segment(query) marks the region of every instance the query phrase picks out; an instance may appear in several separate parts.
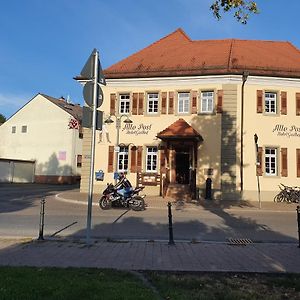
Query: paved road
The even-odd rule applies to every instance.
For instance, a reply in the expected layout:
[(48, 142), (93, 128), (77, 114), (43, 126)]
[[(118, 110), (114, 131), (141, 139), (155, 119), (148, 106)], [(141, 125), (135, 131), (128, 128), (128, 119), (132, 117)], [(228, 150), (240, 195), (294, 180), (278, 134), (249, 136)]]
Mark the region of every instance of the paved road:
[[(245, 238), (261, 242), (297, 242), (297, 233), (296, 214), (294, 210), (284, 211), (264, 210), (260, 211), (246, 208), (240, 209), (221, 209), (197, 207), (196, 206), (182, 207), (177, 208), (173, 204), (173, 227), (175, 240), (214, 241), (224, 242), (229, 238)], [(20, 236), (37, 237), (40, 205), (40, 199), (47, 195), (44, 236), (67, 236), (77, 238), (85, 237), (87, 207), (84, 205), (61, 201), (57, 200), (56, 194), (64, 195), (66, 190), (76, 188), (68, 186), (20, 186), (0, 185), (0, 236)], [(166, 205), (152, 205), (142, 212), (129, 211), (122, 209), (112, 209), (108, 211), (102, 211), (97, 206), (93, 206), (93, 222), (92, 237), (96, 238), (125, 239), (168, 240), (168, 221)]]

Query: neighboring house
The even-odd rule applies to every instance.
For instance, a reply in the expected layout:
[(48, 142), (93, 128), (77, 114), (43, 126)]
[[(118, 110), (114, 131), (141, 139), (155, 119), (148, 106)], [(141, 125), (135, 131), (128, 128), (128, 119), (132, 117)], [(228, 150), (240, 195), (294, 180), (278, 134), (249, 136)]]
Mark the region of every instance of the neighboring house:
[[(184, 191), (190, 191), (192, 198), (199, 196), (205, 197), (207, 187), (212, 186), (212, 197), (216, 199), (235, 199), (258, 200), (257, 179), (260, 183), (262, 201), (272, 201), (274, 196), (279, 191), (278, 184), (283, 183), (291, 186), (300, 185), (300, 50), (287, 42), (229, 39), (219, 40), (192, 40), (179, 28), (174, 32), (136, 53), (104, 70), (107, 85), (102, 88), (104, 92), (104, 101), (101, 107), (107, 117), (113, 115), (112, 119), (115, 123), (105, 128), (106, 133), (96, 145), (95, 170), (102, 169), (105, 173), (105, 181), (113, 182), (113, 171), (126, 171), (129, 179), (135, 184), (145, 184), (147, 194), (163, 195), (177, 189), (184, 197)], [(81, 190), (86, 192), (88, 185), (87, 174), (82, 175)], [(255, 133), (258, 137), (258, 152), (257, 154), (254, 138)], [(87, 146), (90, 142), (90, 135), (85, 135), (84, 142)], [(103, 188), (103, 182), (96, 182), (96, 190)], [(119, 147), (115, 147), (117, 130), (119, 133)], [(133, 123), (123, 123), (127, 115)], [(90, 164), (87, 155), (82, 164)], [(117, 119), (120, 126), (118, 131), (115, 125)], [(78, 77), (83, 83), (86, 79)]]
[(48, 183), (74, 183), (80, 179), (81, 169), (82, 147), (82, 134), (80, 125), (82, 118), (82, 107), (68, 102), (63, 98), (58, 99), (42, 94), (38, 94), (20, 109), (0, 127), (0, 135), (1, 139), (0, 150), (0, 182), (25, 182)]

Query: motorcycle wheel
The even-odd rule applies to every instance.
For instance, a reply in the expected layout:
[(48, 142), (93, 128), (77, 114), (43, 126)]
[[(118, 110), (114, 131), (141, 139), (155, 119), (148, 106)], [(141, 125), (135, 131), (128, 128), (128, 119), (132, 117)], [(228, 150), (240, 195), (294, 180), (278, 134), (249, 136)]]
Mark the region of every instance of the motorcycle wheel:
[(145, 203), (143, 198), (138, 196), (134, 197), (131, 201), (133, 201), (133, 203), (130, 203), (129, 206), (132, 210), (136, 211), (140, 211), (145, 209)]
[(101, 209), (106, 210), (110, 209), (112, 205), (111, 201), (106, 198), (108, 197), (102, 196), (99, 201), (99, 205)]

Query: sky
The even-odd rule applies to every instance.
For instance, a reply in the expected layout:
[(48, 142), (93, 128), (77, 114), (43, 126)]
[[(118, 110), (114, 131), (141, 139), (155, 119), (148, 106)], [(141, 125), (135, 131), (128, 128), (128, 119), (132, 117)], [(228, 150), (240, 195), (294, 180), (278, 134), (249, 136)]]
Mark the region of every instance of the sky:
[(214, 0), (32, 0), (0, 0), (0, 114), (8, 118), (38, 93), (42, 93), (58, 98), (62, 96), (69, 99), (74, 103), (83, 104), (82, 86), (72, 78), (79, 74), (94, 47), (99, 51), (101, 64), (104, 69), (149, 45), (181, 27), (192, 40), (200, 40), (234, 38), (241, 39), (289, 41), (300, 49), (299, 19), (300, 0), (257, 0), (260, 11), (259, 15), (252, 15), (247, 25), (243, 25), (237, 22), (231, 14), (224, 15), (221, 21), (217, 21), (208, 8)]

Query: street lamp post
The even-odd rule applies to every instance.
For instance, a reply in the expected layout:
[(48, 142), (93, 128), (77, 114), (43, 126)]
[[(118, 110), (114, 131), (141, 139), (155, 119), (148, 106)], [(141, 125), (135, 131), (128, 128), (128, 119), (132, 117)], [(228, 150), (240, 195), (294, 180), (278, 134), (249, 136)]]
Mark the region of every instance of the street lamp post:
[(115, 183), (117, 182), (117, 178), (116, 174), (118, 169), (118, 156), (119, 148), (120, 140), (119, 142), (120, 137), (121, 121), (123, 117), (127, 117), (126, 118), (123, 122), (126, 124), (129, 124), (133, 122), (129, 117), (128, 115), (123, 114), (119, 116), (113, 115), (109, 115), (109, 116), (104, 122), (104, 123), (109, 124), (115, 123), (114, 122), (112, 119), (112, 117), (114, 117), (116, 122), (116, 142), (114, 152), (115, 150), (115, 156), (114, 154), (115, 160), (115, 164), (114, 177)]

